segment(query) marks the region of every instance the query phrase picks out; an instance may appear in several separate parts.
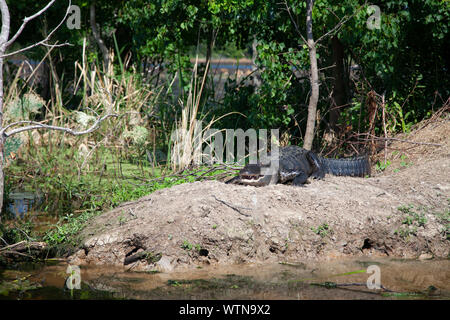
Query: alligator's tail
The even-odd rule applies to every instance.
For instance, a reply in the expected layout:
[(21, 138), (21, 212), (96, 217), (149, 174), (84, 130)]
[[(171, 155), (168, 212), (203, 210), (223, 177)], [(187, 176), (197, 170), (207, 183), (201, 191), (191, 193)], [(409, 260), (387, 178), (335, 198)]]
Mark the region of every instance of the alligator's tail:
[(370, 174), (370, 165), (369, 160), (367, 156), (360, 156), (362, 157), (345, 158), (341, 159), (319, 158), (322, 169), (324, 173), (328, 173), (337, 176), (356, 176), (363, 177)]

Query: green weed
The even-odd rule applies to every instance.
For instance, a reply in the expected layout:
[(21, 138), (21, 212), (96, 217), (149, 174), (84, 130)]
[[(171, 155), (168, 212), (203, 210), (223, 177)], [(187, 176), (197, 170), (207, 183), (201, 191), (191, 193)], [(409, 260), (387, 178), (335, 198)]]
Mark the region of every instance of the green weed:
[(386, 162), (386, 163), (379, 161), (376, 163), (376, 170), (379, 171), (383, 171), (392, 164), (391, 163), (388, 159)]
[(401, 158), (400, 166), (404, 167), (408, 167), (412, 165), (412, 163), (407, 161), (409, 159), (404, 155), (402, 154), (400, 158)]
[(191, 251), (193, 247), (193, 243), (192, 245), (189, 241), (185, 240), (184, 240), (183, 244), (181, 246), (182, 249), (189, 251)]
[[(424, 227), (428, 221), (424, 213), (418, 213), (414, 210), (416, 210), (413, 205), (403, 205), (397, 208), (397, 209), (405, 215), (401, 223), (407, 227), (401, 227), (393, 232), (406, 240), (410, 235), (417, 235), (417, 227)], [(425, 211), (425, 208), (417, 208), (417, 210)]]
[(417, 225), (418, 227), (425, 226), (427, 222), (427, 218), (426, 218), (424, 213), (417, 213), (413, 211), (414, 207), (411, 205), (407, 206), (401, 206), (397, 209), (406, 215), (403, 221), (402, 220), (402, 224), (411, 225)]
[(323, 238), (326, 237), (331, 230), (328, 224), (327, 223), (323, 223), (323, 224), (316, 228), (312, 227), (311, 230), (315, 233), (319, 235)]

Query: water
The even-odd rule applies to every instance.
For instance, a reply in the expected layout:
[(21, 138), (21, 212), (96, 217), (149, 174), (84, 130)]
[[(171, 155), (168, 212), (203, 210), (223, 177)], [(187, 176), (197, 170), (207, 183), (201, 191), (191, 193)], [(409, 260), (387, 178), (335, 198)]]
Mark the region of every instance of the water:
[[(64, 289), (68, 277), (67, 264), (62, 262), (44, 265), (35, 264), (22, 267), (18, 270), (0, 270), (0, 299), (201, 299), (261, 299), (265, 300), (276, 299), (350, 299), (450, 299), (450, 260), (432, 260), (428, 261), (383, 259), (371, 260), (362, 258), (318, 263), (307, 263), (226, 266), (221, 267), (213, 266), (173, 273), (150, 273), (126, 271), (122, 268), (99, 266), (80, 266), (80, 290), (72, 290)], [(370, 265), (379, 266), (381, 283), (384, 289), (372, 290), (367, 288), (367, 279), (371, 275), (365, 272)]]
[(31, 211), (35, 206), (40, 204), (42, 197), (41, 195), (36, 193), (30, 192), (10, 192), (9, 197), (10, 201), (6, 209), (11, 213), (13, 217), (17, 218), (21, 218), (23, 219), (25, 215)]

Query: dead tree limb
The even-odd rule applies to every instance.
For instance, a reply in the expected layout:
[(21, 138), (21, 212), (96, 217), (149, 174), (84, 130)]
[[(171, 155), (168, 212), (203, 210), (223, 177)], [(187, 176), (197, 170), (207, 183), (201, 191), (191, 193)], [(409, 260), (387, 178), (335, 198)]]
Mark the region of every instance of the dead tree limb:
[[(97, 119), (93, 125), (89, 128), (85, 130), (81, 131), (76, 131), (72, 129), (63, 127), (48, 125), (39, 122), (29, 121), (20, 121), (10, 124), (1, 130), (0, 131), (1, 135), (6, 138), (21, 132), (38, 129), (44, 129), (60, 131), (76, 136), (80, 135), (84, 135), (92, 132), (96, 130), (103, 121), (110, 117), (118, 117), (118, 114), (107, 114), (102, 117)], [(21, 128), (14, 129), (8, 132), (5, 130), (14, 126), (22, 124), (30, 124), (30, 126), (21, 127)]]
[(47, 248), (47, 244), (44, 242), (36, 242), (20, 241), (20, 242), (0, 248), (0, 253), (3, 254), (6, 252), (21, 252), (29, 250), (43, 250)]
[[(63, 18), (57, 26), (42, 40), (26, 47), (6, 54), (4, 53), (7, 48), (12, 45), (22, 32), (28, 22), (43, 14), (56, 0), (52, 0), (50, 3), (41, 10), (35, 14), (29, 17), (25, 18), (21, 26), (14, 36), (9, 40), (5, 42), (5, 50), (0, 51), (0, 58), (3, 58), (12, 56), (22, 52), (27, 51), (38, 46), (42, 45), (48, 47), (60, 47), (69, 45), (71, 44), (67, 42), (60, 44), (49, 44), (48, 42), (52, 35), (59, 29), (66, 19), (70, 11), (69, 9), (72, 2), (69, 0), (69, 4), (65, 14)], [(3, 7), (0, 0), (0, 6), (3, 13)]]

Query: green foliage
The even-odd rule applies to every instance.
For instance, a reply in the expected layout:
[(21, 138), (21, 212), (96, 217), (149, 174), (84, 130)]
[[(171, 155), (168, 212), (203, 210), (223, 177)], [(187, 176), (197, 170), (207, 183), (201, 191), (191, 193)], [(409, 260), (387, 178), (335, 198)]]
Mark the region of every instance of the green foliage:
[(323, 224), (317, 227), (318, 228), (311, 227), (311, 230), (315, 233), (319, 235), (323, 238), (327, 236), (330, 231), (331, 233), (331, 230), (328, 224), (327, 223), (323, 223)]
[(414, 206), (410, 205), (408, 206), (401, 206), (397, 209), (402, 213), (406, 214), (406, 218), (404, 219), (402, 223), (408, 225), (417, 224), (420, 228), (420, 226), (424, 226), (427, 222), (427, 220), (424, 214), (425, 213), (420, 213), (420, 214), (413, 211), (414, 207)]
[(402, 154), (400, 158), (401, 159), (400, 166), (405, 167), (409, 167), (409, 166), (413, 164), (410, 162), (408, 162), (408, 160), (407, 156), (406, 156)]
[(194, 249), (196, 252), (200, 252), (201, 248), (202, 249), (200, 244), (193, 244), (188, 241), (189, 240), (184, 240), (182, 245), (180, 247), (185, 250), (188, 251), (190, 251)]
[[(443, 212), (441, 212), (435, 213), (435, 215), (442, 226), (442, 234), (447, 238), (445, 239), (450, 240), (450, 210), (448, 209)], [(450, 199), (448, 199), (448, 203), (450, 204)]]
[(45, 103), (43, 99), (37, 95), (32, 93), (28, 93), (24, 95), (16, 98), (9, 102), (5, 109), (5, 120), (12, 122), (16, 121), (25, 120), (33, 120), (32, 116), (34, 116), (40, 112)]
[(88, 220), (94, 216), (99, 214), (99, 211), (90, 210), (76, 216), (73, 214), (69, 214), (65, 216), (49, 231), (43, 236), (44, 241), (46, 241), (50, 246), (54, 246), (62, 244), (75, 246), (79, 245), (77, 237), (84, 227)]
[[(292, 21), (283, 4), (258, 0), (233, 1), (229, 0), (199, 1), (161, 0), (153, 1), (132, 0), (122, 2), (96, 1), (96, 15), (104, 40), (109, 48), (117, 48), (117, 56), (121, 57), (121, 70), (124, 56), (131, 50), (133, 58), (130, 63), (140, 72), (150, 65), (159, 65), (168, 76), (152, 75), (148, 79), (157, 83), (169, 81), (178, 73), (176, 86), (183, 94), (189, 91), (192, 66), (188, 58), (197, 53), (204, 57), (215, 31), (215, 53), (226, 52), (233, 57), (250, 51), (252, 41), (257, 41), (258, 56), (256, 60), (262, 84), (255, 88), (252, 81), (238, 83), (237, 79), (229, 79), (223, 101), (206, 101), (205, 108), (211, 118), (233, 111), (239, 111), (247, 117), (235, 115), (218, 123), (224, 127), (257, 128), (279, 128), (291, 136), (292, 143), (300, 144), (306, 123), (306, 108), (310, 90), (308, 74), (309, 62), (308, 51), (297, 31), (304, 33), (306, 1), (286, 1), (297, 27)], [(313, 19), (314, 38), (317, 39), (335, 27), (342, 17), (350, 18), (339, 30), (321, 41), (318, 47), (319, 66), (321, 70), (321, 96), (318, 107), (320, 119), (318, 131), (326, 130), (328, 112), (331, 104), (329, 99), (333, 86), (333, 56), (330, 38), (335, 35), (344, 47), (347, 92), (349, 105), (342, 109), (339, 124), (363, 132), (367, 129), (365, 98), (369, 89), (386, 94), (387, 127), (391, 131), (408, 132), (413, 124), (430, 115), (430, 111), (450, 94), (450, 81), (447, 75), (449, 67), (446, 57), (449, 40), (448, 22), (450, 13), (448, 2), (439, 0), (386, 0), (378, 4), (381, 10), (381, 29), (367, 29), (366, 22), (371, 14), (362, 0), (348, 0), (342, 1), (318, 0), (314, 2)], [(57, 66), (58, 70), (70, 75), (82, 42), (89, 32), (89, 20), (83, 19), (83, 29), (69, 31), (62, 28), (55, 35), (56, 40), (69, 41), (77, 45), (76, 49), (60, 48), (64, 53), (64, 61)], [(158, 109), (160, 118), (170, 124), (178, 109), (177, 96), (170, 101), (161, 101)], [(46, 3), (39, 0), (29, 6), (9, 1), (11, 14), (15, 17), (28, 16)], [(34, 31), (40, 28), (38, 21), (32, 21), (20, 39), (26, 43), (35, 39)], [(97, 45), (88, 38), (88, 62), (98, 62)], [(56, 17), (66, 3), (58, 2), (49, 12), (48, 17)], [(88, 17), (90, 2), (79, 2), (83, 17)], [(349, 66), (359, 64), (361, 72), (356, 78), (349, 73)], [(13, 31), (22, 19), (13, 19)], [(380, 131), (381, 123), (377, 121), (376, 132)], [(208, 99), (215, 95), (205, 90)], [(74, 79), (66, 79), (68, 84)], [(171, 87), (168, 92), (176, 92)]]
[(384, 161), (378, 161), (376, 164), (376, 170), (379, 171), (383, 171), (392, 164), (391, 163), (388, 159), (385, 164)]
[(16, 153), (18, 151), (22, 144), (22, 140), (18, 137), (11, 137), (7, 139), (6, 139), (4, 147), (4, 155), (5, 159), (9, 159), (8, 158), (12, 153)]
[[(415, 206), (411, 205), (404, 205), (397, 208), (397, 209), (404, 214), (404, 218), (401, 223), (407, 227), (397, 229), (394, 233), (405, 239), (412, 235), (417, 235), (417, 227), (425, 227), (428, 221), (424, 213), (418, 213), (413, 210)], [(417, 209), (425, 210), (425, 208), (419, 208)]]
[[(36, 239), (33, 230), (34, 226), (32, 222), (28, 221), (20, 220), (16, 220), (8, 224), (4, 223), (0, 224), (0, 237), (9, 244), (13, 244), (22, 241), (33, 241)], [(4, 244), (2, 242), (2, 247)]]
[(181, 248), (185, 250), (190, 251), (193, 249), (194, 245), (189, 242), (190, 241), (184, 240), (183, 245), (182, 243)]

